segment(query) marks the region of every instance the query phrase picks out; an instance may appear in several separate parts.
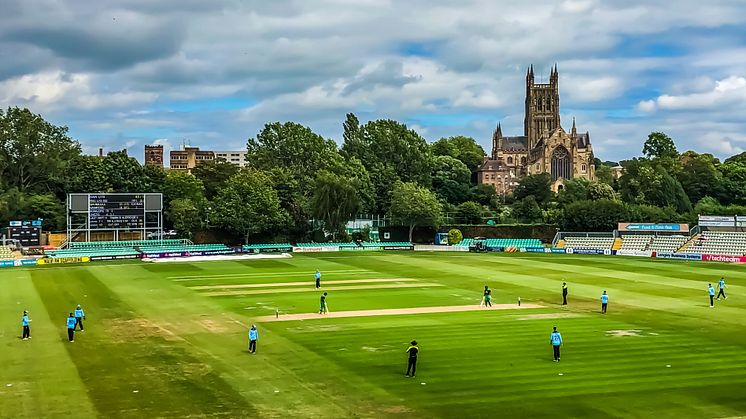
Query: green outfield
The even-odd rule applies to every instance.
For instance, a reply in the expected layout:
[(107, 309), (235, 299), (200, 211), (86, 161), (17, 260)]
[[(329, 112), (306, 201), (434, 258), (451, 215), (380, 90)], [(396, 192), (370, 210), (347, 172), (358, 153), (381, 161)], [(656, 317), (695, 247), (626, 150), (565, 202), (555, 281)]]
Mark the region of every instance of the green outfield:
[[(0, 271), (0, 418), (74, 417), (263, 417), (274, 418), (419, 417), (732, 417), (746, 415), (742, 384), (746, 383), (746, 272), (742, 266), (618, 257), (535, 254), (498, 254), (345, 252), (303, 255), (269, 260), (151, 264), (139, 262), (9, 269)], [(65, 319), (77, 303), (86, 310), (85, 333), (78, 332), (74, 343), (67, 343)], [(706, 287), (724, 274), (729, 298), (710, 310)], [(405, 378), (406, 348), (416, 338), (421, 349), (416, 378)], [(315, 269), (320, 269), (331, 313), (326, 319), (318, 315), (320, 292), (313, 287)], [(561, 363), (554, 363), (548, 336), (556, 325), (565, 339)], [(257, 355), (247, 353), (247, 327), (256, 321), (260, 335)], [(492, 287), (494, 309), (462, 311), (479, 304), (484, 284)], [(20, 340), (22, 310), (30, 310), (32, 340)], [(609, 313), (601, 316), (599, 297), (603, 289), (609, 293)], [(562, 280), (569, 282), (569, 306), (560, 306)], [(292, 320), (291, 314), (310, 314), (306, 320)]]

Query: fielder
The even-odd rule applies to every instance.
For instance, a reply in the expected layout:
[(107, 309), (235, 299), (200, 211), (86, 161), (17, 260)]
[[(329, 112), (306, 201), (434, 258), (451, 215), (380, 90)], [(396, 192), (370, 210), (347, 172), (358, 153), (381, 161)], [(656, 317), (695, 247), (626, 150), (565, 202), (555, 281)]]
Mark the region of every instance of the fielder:
[(727, 299), (727, 297), (724, 292), (725, 284), (725, 282), (723, 277), (721, 277), (718, 283), (719, 292), (718, 292), (717, 296), (717, 300), (720, 300), (720, 296), (722, 295), (724, 299)]
[(67, 330), (69, 342), (74, 342), (74, 334), (76, 323), (76, 318), (74, 317), (72, 311), (70, 314), (69, 312), (69, 316), (67, 319)]
[(82, 320), (86, 319), (85, 318), (85, 315), (83, 310), (81, 307), (81, 305), (77, 305), (77, 307), (74, 311), (74, 313), (76, 320), (76, 329), (79, 324), (80, 328), (80, 331), (83, 332), (84, 330)]
[(257, 353), (256, 352), (256, 349), (258, 337), (258, 331), (255, 325), (253, 323), (249, 331), (249, 352), (253, 354)]
[(31, 338), (30, 335), (30, 323), (31, 321), (28, 314), (28, 310), (23, 312), (22, 323), (23, 330), (22, 334), (22, 338), (23, 340), (27, 340)]
[(708, 284), (708, 290), (710, 301), (710, 308), (714, 308), (715, 289), (713, 287), (711, 284)]
[(553, 331), (550, 336), (550, 342), (553, 348), (554, 362), (560, 362), (560, 348), (563, 342), (561, 335), (557, 330), (557, 326), (553, 327)]
[(606, 291), (604, 290), (602, 295), (601, 298), (602, 307), (601, 310), (602, 314), (606, 314), (608, 301), (608, 296)]
[(321, 274), (319, 270), (317, 268), (315, 275), (315, 279), (316, 289), (320, 288), (321, 286), (320, 282), (321, 278)]
[(408, 366), (407, 371), (405, 375), (407, 377), (415, 377), (417, 360), (419, 349), (416, 340), (413, 340), (410, 345), (406, 351), (408, 354)]

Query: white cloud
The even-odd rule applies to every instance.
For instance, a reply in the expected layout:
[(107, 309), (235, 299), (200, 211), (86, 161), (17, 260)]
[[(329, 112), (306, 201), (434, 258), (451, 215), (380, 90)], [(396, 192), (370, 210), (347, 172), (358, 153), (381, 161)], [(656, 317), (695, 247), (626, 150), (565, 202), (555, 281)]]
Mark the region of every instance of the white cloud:
[(729, 76), (727, 78), (717, 81), (709, 91), (678, 95), (663, 94), (655, 99), (641, 101), (638, 105), (638, 109), (647, 112), (658, 110), (708, 110), (720, 107), (737, 105), (746, 106), (746, 78), (739, 76)]

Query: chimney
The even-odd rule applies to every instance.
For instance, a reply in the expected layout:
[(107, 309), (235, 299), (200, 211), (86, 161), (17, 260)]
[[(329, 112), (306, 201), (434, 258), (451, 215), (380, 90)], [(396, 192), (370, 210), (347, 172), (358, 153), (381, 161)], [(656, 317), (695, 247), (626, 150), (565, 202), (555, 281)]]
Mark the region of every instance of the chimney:
[(99, 148), (99, 152), (98, 156), (101, 158), (105, 157), (104, 156), (104, 151), (103, 147), (101, 147)]

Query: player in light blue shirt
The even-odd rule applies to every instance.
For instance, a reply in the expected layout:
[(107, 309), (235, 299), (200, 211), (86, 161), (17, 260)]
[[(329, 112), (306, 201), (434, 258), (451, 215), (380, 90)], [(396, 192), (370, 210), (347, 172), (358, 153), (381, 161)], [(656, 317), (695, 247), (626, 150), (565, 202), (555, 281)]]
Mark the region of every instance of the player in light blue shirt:
[(708, 284), (708, 291), (710, 299), (710, 308), (714, 308), (715, 289), (713, 288), (712, 284)]
[(602, 295), (601, 296), (602, 310), (602, 314), (606, 314), (607, 310), (608, 300), (608, 296), (606, 291), (604, 290)]
[(82, 308), (81, 309), (81, 305), (77, 305), (77, 307), (74, 311), (74, 315), (76, 319), (76, 329), (79, 324), (80, 328), (80, 331), (83, 332), (84, 330), (82, 320), (86, 319), (85, 318), (85, 314)]
[(27, 340), (31, 338), (30, 335), (30, 321), (31, 321), (28, 314), (28, 311), (24, 311), (22, 319), (22, 325), (23, 329), (22, 338), (23, 340)]
[(717, 295), (717, 300), (720, 300), (720, 296), (722, 295), (724, 299), (727, 299), (727, 297), (724, 292), (725, 284), (724, 278), (722, 276), (718, 282), (718, 285), (719, 291)]
[(252, 324), (252, 325), (249, 331), (249, 352), (253, 354), (257, 353), (256, 352), (256, 348), (258, 337), (258, 331), (255, 325)]
[(73, 312), (69, 313), (69, 317), (67, 319), (67, 329), (69, 342), (74, 342), (74, 334), (76, 323), (76, 319), (72, 313)]
[(557, 326), (553, 327), (553, 331), (550, 336), (550, 342), (553, 348), (554, 358), (554, 362), (560, 362), (560, 348), (563, 342), (561, 334), (557, 330)]
[(321, 274), (320, 272), (317, 268), (315, 275), (315, 281), (317, 290), (319, 288), (320, 288), (321, 284), (320, 286)]

